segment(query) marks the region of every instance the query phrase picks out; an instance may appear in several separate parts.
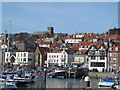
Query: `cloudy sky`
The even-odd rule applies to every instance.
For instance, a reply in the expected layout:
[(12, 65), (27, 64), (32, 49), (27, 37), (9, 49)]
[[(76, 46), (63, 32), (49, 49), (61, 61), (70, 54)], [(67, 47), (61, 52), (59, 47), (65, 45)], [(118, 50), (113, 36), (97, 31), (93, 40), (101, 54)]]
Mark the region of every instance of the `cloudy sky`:
[(116, 26), (117, 28), (118, 24), (118, 3), (116, 2), (3, 2), (2, 5), (2, 29), (4, 32), (5, 28), (8, 32), (9, 24), (9, 20), (13, 21), (12, 22), (12, 24), (11, 33), (15, 33), (24, 32), (32, 33), (35, 31), (46, 31), (48, 26), (53, 26), (54, 28), (55, 33), (66, 33), (71, 34), (75, 32), (91, 32), (100, 33), (108, 31), (108, 29), (112, 28)]

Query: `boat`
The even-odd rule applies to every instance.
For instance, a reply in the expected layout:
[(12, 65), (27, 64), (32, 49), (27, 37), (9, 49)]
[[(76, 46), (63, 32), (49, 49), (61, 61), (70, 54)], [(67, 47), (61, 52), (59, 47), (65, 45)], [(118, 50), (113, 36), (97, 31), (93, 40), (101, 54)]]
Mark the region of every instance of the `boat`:
[(7, 88), (13, 89), (17, 89), (16, 83), (13, 79), (13, 76), (1, 76), (0, 79), (0, 88), (4, 89)]
[(52, 78), (65, 78), (66, 76), (66, 71), (61, 69), (55, 69), (55, 71), (52, 75)]
[(104, 77), (101, 81), (101, 78), (98, 84), (98, 88), (112, 88), (116, 83), (116, 79), (104, 79)]

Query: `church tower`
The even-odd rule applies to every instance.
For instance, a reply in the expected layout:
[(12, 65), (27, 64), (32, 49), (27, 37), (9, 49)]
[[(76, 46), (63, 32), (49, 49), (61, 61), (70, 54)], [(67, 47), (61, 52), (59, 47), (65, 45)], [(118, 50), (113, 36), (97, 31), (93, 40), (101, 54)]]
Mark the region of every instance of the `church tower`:
[(53, 27), (49, 27), (48, 26), (47, 31), (49, 34), (53, 34), (54, 32), (54, 28)]

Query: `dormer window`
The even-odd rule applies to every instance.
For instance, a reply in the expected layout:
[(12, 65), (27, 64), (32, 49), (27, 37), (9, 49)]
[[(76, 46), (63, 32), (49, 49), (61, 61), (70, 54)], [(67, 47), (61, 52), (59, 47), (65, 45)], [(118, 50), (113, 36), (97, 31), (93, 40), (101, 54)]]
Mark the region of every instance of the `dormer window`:
[(120, 49), (117, 47), (116, 46), (115, 51), (118, 51)]

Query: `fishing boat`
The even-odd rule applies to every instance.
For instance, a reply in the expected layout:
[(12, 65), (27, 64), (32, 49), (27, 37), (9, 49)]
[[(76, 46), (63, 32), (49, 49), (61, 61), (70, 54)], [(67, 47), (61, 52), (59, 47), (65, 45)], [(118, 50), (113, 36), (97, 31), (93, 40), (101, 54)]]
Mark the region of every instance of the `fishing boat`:
[(98, 88), (112, 88), (116, 83), (116, 79), (104, 79), (104, 77), (101, 81), (101, 78), (98, 84)]

